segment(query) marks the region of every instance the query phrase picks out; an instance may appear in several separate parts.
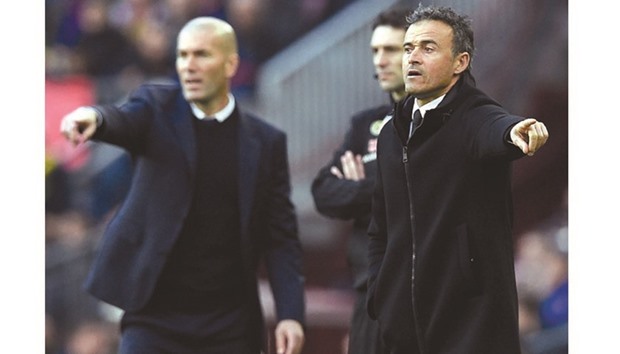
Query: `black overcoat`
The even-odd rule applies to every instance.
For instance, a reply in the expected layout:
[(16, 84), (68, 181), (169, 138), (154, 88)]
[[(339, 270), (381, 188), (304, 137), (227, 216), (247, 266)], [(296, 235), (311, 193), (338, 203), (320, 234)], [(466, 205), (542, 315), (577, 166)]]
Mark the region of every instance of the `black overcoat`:
[(370, 316), (379, 320), (384, 340), (395, 348), (394, 353), (416, 353), (501, 354), (519, 353), (517, 298), (514, 276), (510, 172), (511, 161), (524, 155), (519, 149), (507, 141), (508, 130), (523, 118), (512, 115), (474, 86), (473, 78), (466, 74), (455, 85), (437, 108), (427, 111), (423, 123), (408, 140), (413, 97), (406, 98), (397, 105), (394, 117), (382, 130), (378, 142), (378, 170), (371, 223), (369, 227), (369, 283), (368, 308)]

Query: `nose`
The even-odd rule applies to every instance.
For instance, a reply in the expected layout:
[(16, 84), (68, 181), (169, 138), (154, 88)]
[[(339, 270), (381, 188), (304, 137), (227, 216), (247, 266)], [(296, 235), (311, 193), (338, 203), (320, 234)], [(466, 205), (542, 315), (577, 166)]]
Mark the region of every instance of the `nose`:
[(406, 53), (404, 54), (406, 58), (407, 63), (418, 63), (420, 62), (418, 52), (419, 54), (419, 50), (417, 48), (413, 48), (409, 53)]
[(188, 56), (185, 61), (185, 66), (188, 71), (190, 71), (193, 69), (195, 62), (193, 56)]
[(177, 59), (177, 69), (183, 71), (193, 71), (195, 65), (195, 61), (191, 55), (187, 55), (185, 56), (178, 56)]
[(385, 51), (381, 50), (377, 50), (374, 55), (374, 65), (380, 67), (385, 66), (387, 63), (387, 59), (385, 53)]

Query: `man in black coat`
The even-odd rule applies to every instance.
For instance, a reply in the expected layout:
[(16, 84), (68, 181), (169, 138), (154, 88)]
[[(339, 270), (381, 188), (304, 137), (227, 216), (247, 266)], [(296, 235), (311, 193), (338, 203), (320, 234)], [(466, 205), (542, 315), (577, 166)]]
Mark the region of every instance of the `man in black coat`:
[(439, 353), (520, 354), (511, 229), (510, 165), (512, 160), (525, 155), (532, 155), (547, 141), (548, 133), (543, 123), (510, 114), (476, 87), (469, 69), (474, 48), (472, 31), (468, 19), (448, 8), (420, 7), (410, 17), (404, 43), (403, 69), (408, 96), (397, 105), (393, 119), (383, 128), (378, 140), (377, 162), (378, 169), (369, 234), (369, 268), (368, 313), (380, 323), (382, 336), (391, 354)]
[(372, 192), (374, 188), (376, 169), (376, 144), (379, 133), (386, 121), (391, 117), (392, 105), (404, 97), (405, 93), (402, 71), (402, 44), (407, 24), (406, 17), (411, 11), (400, 9), (391, 9), (380, 14), (374, 19), (370, 44), (375, 74), (381, 88), (389, 94), (390, 103), (359, 112), (352, 118), (350, 127), (341, 146), (334, 152), (333, 157), (318, 173), (312, 184), (312, 193), (317, 210), (325, 216), (345, 220), (353, 220), (353, 226), (348, 242), (347, 260), (353, 275), (353, 285), (356, 291), (356, 299), (349, 331), (348, 352), (352, 354), (376, 354), (381, 352), (381, 344), (377, 322), (369, 318), (366, 309), (366, 300), (368, 257), (368, 238), (367, 231), (370, 218)]
[(230, 91), (230, 80), (236, 72), (239, 62), (235, 32), (229, 24), (216, 18), (204, 17), (190, 20), (178, 34), (176, 66), (181, 85), (143, 85), (121, 106), (81, 107), (64, 117), (60, 130), (74, 145), (92, 139), (120, 146), (130, 153), (134, 162), (134, 174), (128, 195), (107, 228), (99, 252), (86, 283), (87, 288), (94, 296), (124, 310), (120, 353), (223, 353), (258, 354), (265, 346), (264, 327), (257, 285), (257, 268), (261, 257), (265, 260), (279, 321), (274, 332), (277, 353), (299, 354), (303, 345), (304, 301), (301, 267), (301, 247), (297, 233), (297, 221), (291, 201), (286, 137), (283, 132), (238, 108)]

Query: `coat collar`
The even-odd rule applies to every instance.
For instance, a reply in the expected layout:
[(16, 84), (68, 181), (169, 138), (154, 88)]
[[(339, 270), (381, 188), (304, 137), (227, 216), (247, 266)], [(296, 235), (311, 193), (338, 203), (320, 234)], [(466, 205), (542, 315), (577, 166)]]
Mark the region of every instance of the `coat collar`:
[(251, 212), (251, 208), (255, 195), (256, 185), (258, 177), (258, 167), (261, 151), (261, 141), (257, 138), (258, 134), (255, 131), (256, 127), (251, 119), (246, 115), (239, 111), (239, 142), (240, 146), (239, 167), (239, 189), (240, 207), (242, 234), (249, 223), (249, 219)]
[[(455, 108), (459, 106), (469, 95), (467, 93), (477, 89), (475, 86), (475, 80), (472, 74), (468, 70), (460, 76), (457, 82), (448, 92), (443, 100), (435, 109), (429, 110), (425, 116), (425, 124), (427, 127), (430, 125), (436, 126), (445, 123), (450, 117)], [(408, 140), (409, 129), (415, 98), (414, 96), (409, 95), (395, 105), (395, 109), (394, 126), (399, 137), (404, 146)], [(433, 124), (426, 124), (432, 120)], [(438, 121), (438, 117), (442, 118)]]

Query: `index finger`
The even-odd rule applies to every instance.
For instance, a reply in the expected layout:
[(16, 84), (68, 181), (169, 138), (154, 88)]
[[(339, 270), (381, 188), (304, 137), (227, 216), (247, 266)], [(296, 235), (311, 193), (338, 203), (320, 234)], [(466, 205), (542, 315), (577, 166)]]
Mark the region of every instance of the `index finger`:
[(74, 145), (77, 145), (79, 142), (78, 135), (79, 137), (79, 132), (78, 127), (74, 120), (68, 118), (64, 118), (61, 123), (61, 133), (68, 141)]
[(525, 128), (527, 128), (534, 124), (538, 122), (535, 118), (527, 118), (518, 123), (521, 124)]

